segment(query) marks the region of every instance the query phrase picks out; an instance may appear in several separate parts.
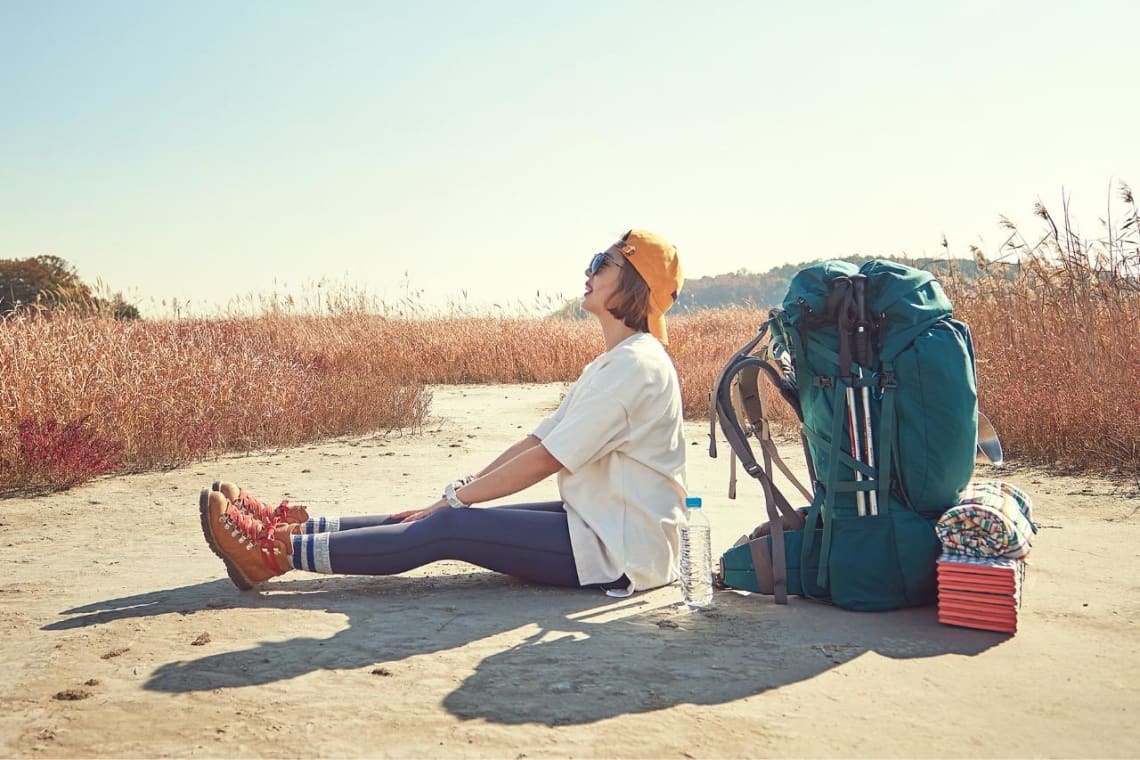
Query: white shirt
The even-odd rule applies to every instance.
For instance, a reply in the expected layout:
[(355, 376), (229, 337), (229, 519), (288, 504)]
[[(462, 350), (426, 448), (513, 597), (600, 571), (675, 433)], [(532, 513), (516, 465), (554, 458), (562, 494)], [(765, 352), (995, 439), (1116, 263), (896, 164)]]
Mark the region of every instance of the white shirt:
[(676, 369), (661, 343), (648, 333), (635, 333), (588, 364), (554, 413), (539, 423), (533, 433), (564, 468), (558, 475), (558, 488), (567, 512), (570, 536), (580, 584), (612, 582), (625, 573), (633, 585), (630, 591), (666, 585), (678, 578), (679, 530), (685, 519), (683, 503), (685, 455), (682, 404)]

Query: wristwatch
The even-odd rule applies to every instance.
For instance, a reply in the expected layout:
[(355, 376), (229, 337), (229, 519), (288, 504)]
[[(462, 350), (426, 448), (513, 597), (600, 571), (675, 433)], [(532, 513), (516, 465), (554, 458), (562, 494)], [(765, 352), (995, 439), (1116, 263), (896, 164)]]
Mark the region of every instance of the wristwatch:
[(448, 483), (443, 492), (442, 498), (453, 508), (468, 508), (470, 505), (463, 502), (456, 494), (456, 483), (453, 482)]

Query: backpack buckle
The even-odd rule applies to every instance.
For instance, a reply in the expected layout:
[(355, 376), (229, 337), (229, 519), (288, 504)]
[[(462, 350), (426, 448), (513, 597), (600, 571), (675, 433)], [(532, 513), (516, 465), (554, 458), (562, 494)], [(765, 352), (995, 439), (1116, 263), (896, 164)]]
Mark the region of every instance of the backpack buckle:
[(833, 379), (829, 376), (816, 376), (813, 380), (813, 385), (822, 389), (829, 389), (833, 387)]
[(880, 393), (883, 391), (892, 391), (897, 389), (898, 385), (896, 376), (894, 372), (883, 372), (879, 374), (879, 387)]

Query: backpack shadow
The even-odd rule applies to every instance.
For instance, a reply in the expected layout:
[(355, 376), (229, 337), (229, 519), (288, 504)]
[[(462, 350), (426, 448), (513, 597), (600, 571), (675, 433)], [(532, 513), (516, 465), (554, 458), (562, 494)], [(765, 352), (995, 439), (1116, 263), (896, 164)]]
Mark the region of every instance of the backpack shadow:
[(1004, 635), (940, 625), (933, 607), (877, 613), (855, 613), (799, 599), (778, 608), (769, 598), (729, 592), (718, 594), (714, 607), (691, 614), (678, 605), (642, 611), (601, 622), (567, 618), (521, 645), (486, 657), (466, 680), (445, 699), (444, 706), (458, 717), (507, 724), (539, 723), (552, 726), (589, 723), (625, 714), (646, 713), (680, 704), (714, 705), (732, 702), (813, 678), (871, 652), (894, 659), (977, 655), (1008, 640)]

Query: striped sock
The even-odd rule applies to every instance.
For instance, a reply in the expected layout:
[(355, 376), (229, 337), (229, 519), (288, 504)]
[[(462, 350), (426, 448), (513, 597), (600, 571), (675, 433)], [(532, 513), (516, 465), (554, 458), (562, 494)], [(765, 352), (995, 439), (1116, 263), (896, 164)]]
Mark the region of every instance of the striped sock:
[(331, 564), (329, 556), (329, 533), (318, 533), (316, 534), (293, 534), (292, 539), (292, 552), (291, 561), (294, 568), (311, 572), (332, 574)]
[(340, 517), (320, 517), (307, 520), (302, 526), (302, 532), (306, 534), (315, 534), (332, 532), (336, 532), (340, 530)]

